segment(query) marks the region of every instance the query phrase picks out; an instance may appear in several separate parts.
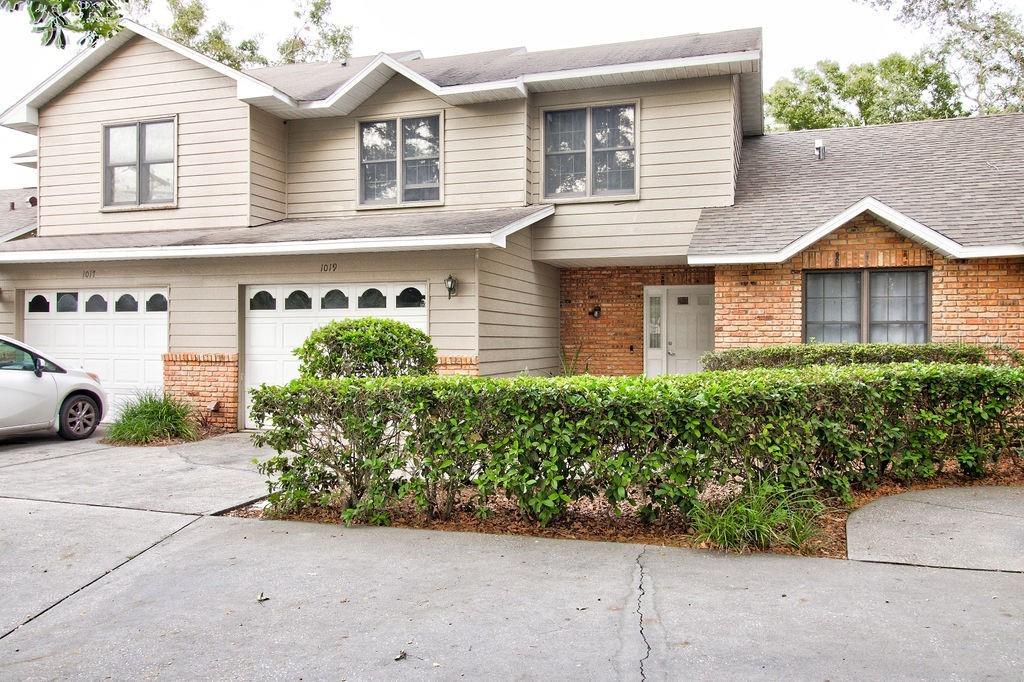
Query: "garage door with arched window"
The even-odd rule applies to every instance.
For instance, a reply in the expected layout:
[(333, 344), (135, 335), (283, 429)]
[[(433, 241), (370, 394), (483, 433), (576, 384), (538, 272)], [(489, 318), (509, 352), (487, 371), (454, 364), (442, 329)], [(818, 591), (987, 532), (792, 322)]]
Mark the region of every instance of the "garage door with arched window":
[[(427, 286), (423, 283), (369, 283), (365, 284), (260, 285), (246, 287), (244, 298), (245, 318), (244, 341), (244, 383), (246, 416), (249, 411), (249, 390), (262, 384), (282, 384), (298, 376), (298, 362), (293, 352), (313, 330), (332, 320), (365, 317), (377, 317), (399, 320), (428, 333)], [(247, 416), (246, 423), (249, 428), (257, 427)]]

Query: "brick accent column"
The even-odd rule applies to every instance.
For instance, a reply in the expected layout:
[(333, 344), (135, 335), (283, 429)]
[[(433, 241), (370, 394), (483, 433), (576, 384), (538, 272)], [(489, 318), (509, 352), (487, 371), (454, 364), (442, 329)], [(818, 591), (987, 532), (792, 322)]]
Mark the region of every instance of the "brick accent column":
[(228, 431), (238, 431), (239, 366), (237, 354), (167, 353), (163, 357), (164, 392), (192, 403), (198, 412), (211, 426)]
[(480, 372), (478, 356), (438, 356), (438, 363), (436, 369), (437, 374), (442, 375), (467, 375), (478, 376)]

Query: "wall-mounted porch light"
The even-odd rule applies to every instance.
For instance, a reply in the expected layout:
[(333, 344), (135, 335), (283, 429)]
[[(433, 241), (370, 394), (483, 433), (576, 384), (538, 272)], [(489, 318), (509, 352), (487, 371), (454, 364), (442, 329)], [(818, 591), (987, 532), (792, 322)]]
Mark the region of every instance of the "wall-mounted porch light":
[(453, 274), (450, 274), (445, 278), (443, 283), (448, 294), (449, 301), (457, 292), (458, 286), (458, 281)]
[(601, 315), (601, 307), (602, 306), (598, 305), (591, 308), (587, 313), (595, 319), (599, 319)]

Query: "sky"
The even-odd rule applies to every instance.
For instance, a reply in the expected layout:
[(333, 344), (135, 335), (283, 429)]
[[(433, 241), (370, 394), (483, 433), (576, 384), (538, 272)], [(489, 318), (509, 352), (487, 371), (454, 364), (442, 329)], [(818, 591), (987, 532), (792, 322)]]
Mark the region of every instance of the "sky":
[[(538, 50), (633, 40), (695, 32), (707, 32), (761, 26), (764, 32), (764, 81), (766, 87), (793, 69), (827, 57), (845, 64), (874, 60), (893, 52), (913, 53), (928, 42), (928, 34), (896, 23), (891, 17), (852, 0), (727, 0), (702, 1), (592, 0), (587, 3), (522, 0), (513, 11), (499, 11), (500, 3), (460, 0), (448, 0), (432, 5), (393, 0), (388, 3), (334, 1), (334, 21), (354, 26), (353, 55), (419, 49), (428, 57), (517, 46)], [(12, 14), (0, 11), (0, 63), (5, 64), (0, 95), (0, 112), (6, 109), (71, 58), (78, 48), (74, 44), (64, 51), (40, 46), (38, 34), (32, 34), (25, 11)], [(212, 18), (224, 18), (234, 27), (236, 39), (262, 33), (266, 47), (272, 49), (294, 23), (290, 0), (206, 0)], [(9, 163), (9, 156), (35, 148), (35, 137), (0, 127), (0, 189), (35, 185), (35, 172)], [(163, 11), (163, 0), (153, 0), (158, 23)], [(1005, 3), (1024, 13), (1024, 0), (1013, 0)]]

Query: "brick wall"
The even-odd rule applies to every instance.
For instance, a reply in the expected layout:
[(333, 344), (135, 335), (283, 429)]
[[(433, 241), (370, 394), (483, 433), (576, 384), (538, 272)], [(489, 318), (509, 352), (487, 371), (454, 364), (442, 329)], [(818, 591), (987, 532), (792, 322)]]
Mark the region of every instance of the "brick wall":
[(438, 356), (438, 363), (436, 368), (436, 372), (441, 375), (479, 375), (480, 372), (478, 356), (443, 356)]
[(739, 265), (719, 266), (715, 268), (716, 349), (802, 342), (802, 276), (804, 270), (866, 268), (932, 267), (932, 341), (951, 341), (1002, 342), (1022, 346), (1022, 288), (1024, 284), (1024, 259), (997, 259), (962, 261), (948, 260), (916, 242), (895, 232), (869, 215), (863, 214), (786, 262), (775, 265)]
[[(237, 354), (168, 353), (163, 356), (164, 392), (188, 401), (194, 405), (197, 410), (213, 427), (235, 432), (238, 427), (238, 417), (239, 375)], [(215, 409), (211, 410), (211, 404), (217, 402)]]
[[(642, 374), (644, 366), (643, 344), (643, 286), (664, 286), (714, 284), (714, 269), (706, 267), (667, 266), (663, 267), (626, 267), (570, 268), (561, 271), (560, 286), (561, 347), (569, 362), (578, 351), (577, 367), (581, 371), (586, 370), (595, 374), (619, 375)], [(601, 307), (600, 319), (594, 319), (588, 312), (597, 305)]]

